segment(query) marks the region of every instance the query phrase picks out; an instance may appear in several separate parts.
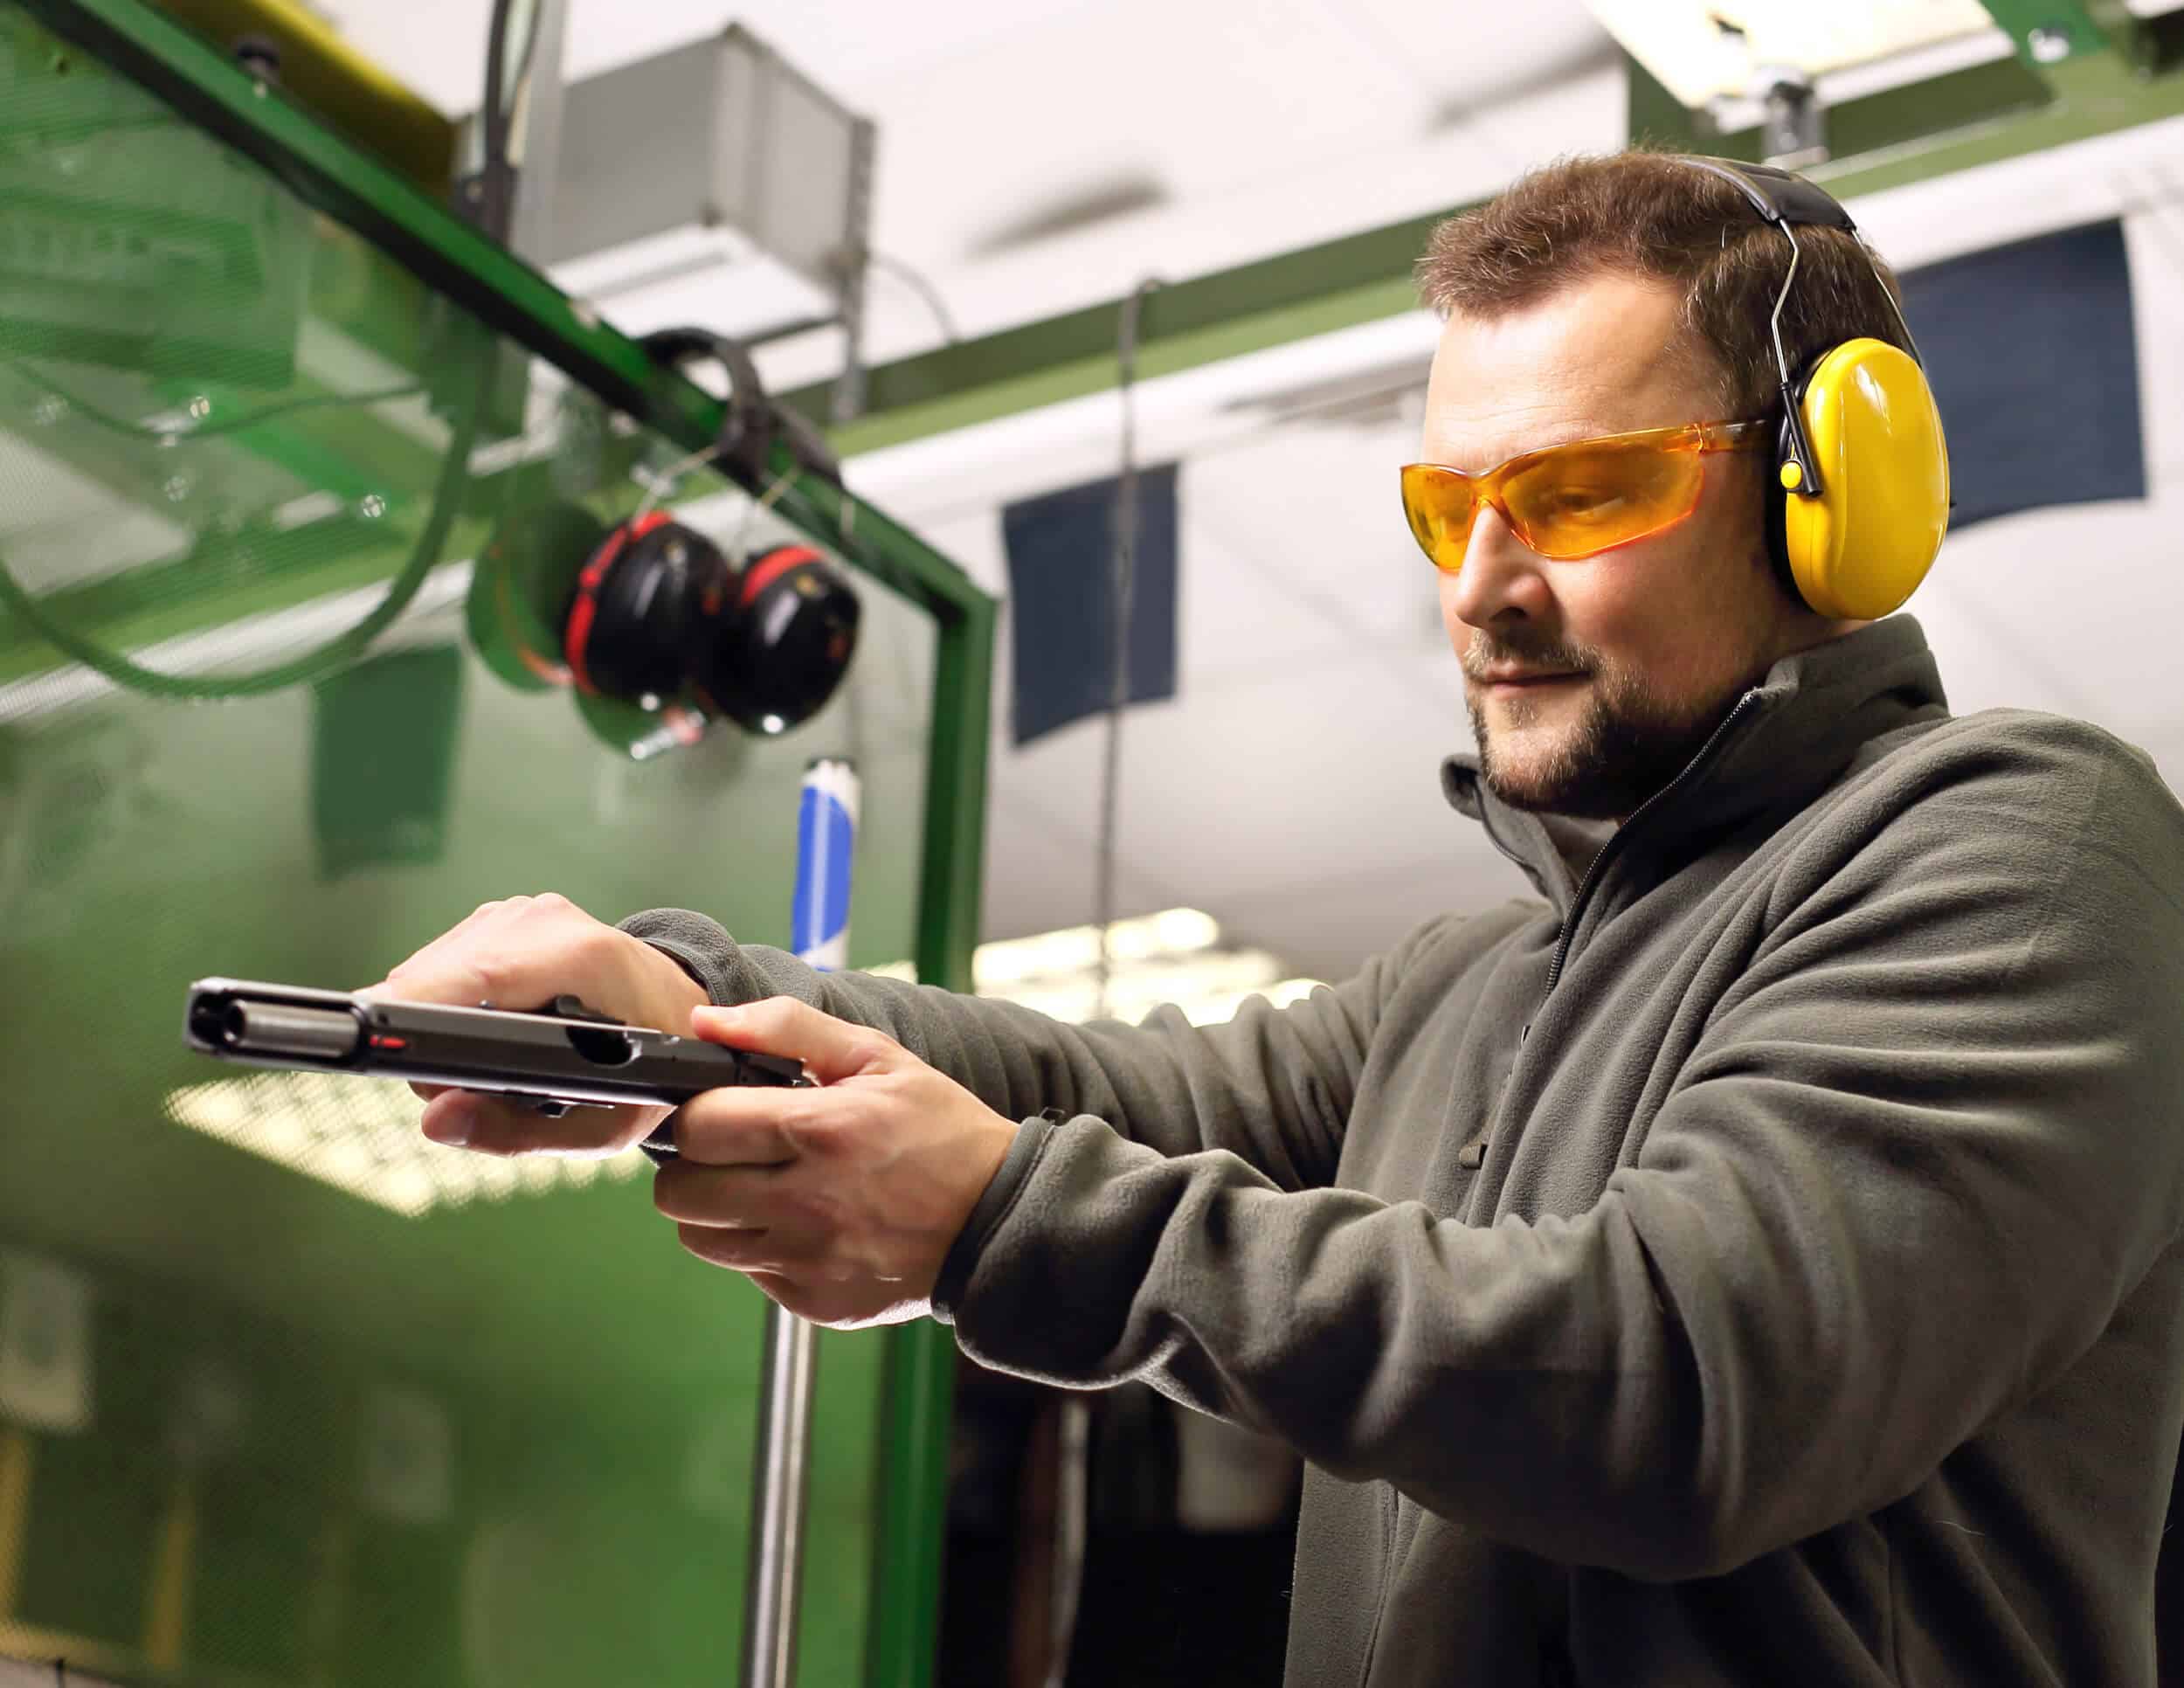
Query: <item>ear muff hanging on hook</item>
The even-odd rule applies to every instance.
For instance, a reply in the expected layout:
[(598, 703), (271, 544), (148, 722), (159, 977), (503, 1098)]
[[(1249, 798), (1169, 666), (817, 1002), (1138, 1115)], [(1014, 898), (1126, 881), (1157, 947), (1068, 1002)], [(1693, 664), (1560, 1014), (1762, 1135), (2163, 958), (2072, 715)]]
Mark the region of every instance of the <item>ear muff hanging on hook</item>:
[(1834, 227), (1857, 238), (1856, 225), (1843, 208), (1816, 184), (1779, 169), (1709, 157), (1687, 157), (1682, 162), (1729, 182), (1764, 220), (1780, 230), (1791, 245), (1792, 262), (1776, 305), (1775, 350), (1780, 383), (1781, 427), (1766, 525), (1770, 549), (1782, 574), (1807, 606), (1832, 619), (1872, 620), (1891, 613), (1913, 594), (1932, 564), (1946, 529), (1950, 497), (1947, 453), (1940, 419), (1907, 322), (1883, 282), (1911, 353), (1868, 336), (1826, 349), (1794, 378), (1778, 332), (1780, 308), (1794, 286), (1799, 258), (1795, 226)]
[[(808, 545), (778, 546), (736, 567), (706, 535), (651, 508), (611, 527), (573, 503), (520, 502), (480, 551), (466, 611), (473, 645), (497, 675), (522, 690), (571, 688), (594, 734), (639, 754), (695, 741), (708, 719), (725, 716), (751, 733), (780, 733), (811, 717), (834, 695), (854, 655), (860, 606), (843, 574)], [(839, 467), (814, 428), (796, 426), (766, 403), (747, 355), (736, 343), (702, 329), (674, 329), (646, 337), (647, 349), (672, 361), (711, 355), (726, 363), (733, 384), (719, 441), (708, 460), (757, 495), (770, 468), (777, 432), (800, 467), (839, 481)]]
[(819, 552), (805, 545), (784, 545), (750, 557), (735, 578), (732, 604), (703, 618), (691, 668), (698, 698), (750, 731), (781, 732), (815, 714), (831, 698), (854, 654), (860, 618), (859, 600)]

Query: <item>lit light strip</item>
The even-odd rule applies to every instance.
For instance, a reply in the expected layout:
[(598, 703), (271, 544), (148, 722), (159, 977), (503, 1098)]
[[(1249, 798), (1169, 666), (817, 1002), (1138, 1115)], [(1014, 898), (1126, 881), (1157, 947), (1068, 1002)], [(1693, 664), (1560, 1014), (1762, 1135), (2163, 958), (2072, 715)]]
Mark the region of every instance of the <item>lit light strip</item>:
[[(979, 944), (973, 957), (974, 982), (981, 994), (992, 994), (1016, 982), (1072, 974), (1097, 967), (1101, 954), (1100, 930), (1095, 925), (1083, 925), (1027, 937)], [(1220, 928), (1212, 917), (1197, 910), (1177, 909), (1115, 922), (1109, 928), (1109, 954), (1117, 962), (1137, 963), (1189, 955), (1211, 949), (1220, 939)]]
[[(1324, 981), (1284, 975), (1281, 962), (1265, 951), (1220, 950), (1218, 924), (1199, 910), (1175, 909), (1112, 924), (1109, 947), (1115, 962), (1108, 983), (1108, 1017), (1136, 1023), (1161, 1006), (1176, 1006), (1193, 1025), (1219, 1024), (1234, 1018), (1250, 997), (1262, 994), (1277, 1008), (1303, 999)], [(978, 946), (973, 957), (976, 993), (984, 998), (1013, 1001), (1067, 1023), (1082, 1023), (1099, 1016), (1099, 928), (1089, 925)], [(904, 959), (864, 971), (916, 984), (916, 965)]]
[(1590, 0), (1590, 7), (1603, 26), (1687, 107), (1698, 108), (1717, 96), (1743, 97), (1755, 72), (1766, 66), (1792, 66), (1814, 77), (1870, 64), (1962, 36), (1981, 34), (1996, 27), (1986, 6), (1974, 0), (1838, 0), (1819, 8), (1800, 0), (1741, 0), (1735, 5), (1662, 0)]
[(610, 1158), (543, 1155), (508, 1158), (479, 1154), (432, 1143), (418, 1130), (420, 1104), (406, 1087), (392, 1081), (348, 1075), (270, 1070), (183, 1088), (165, 1097), (166, 1111), (176, 1121), (407, 1217), (421, 1217), (435, 1209), (586, 1186), (602, 1178), (619, 1182), (637, 1177), (649, 1164), (634, 1146)]

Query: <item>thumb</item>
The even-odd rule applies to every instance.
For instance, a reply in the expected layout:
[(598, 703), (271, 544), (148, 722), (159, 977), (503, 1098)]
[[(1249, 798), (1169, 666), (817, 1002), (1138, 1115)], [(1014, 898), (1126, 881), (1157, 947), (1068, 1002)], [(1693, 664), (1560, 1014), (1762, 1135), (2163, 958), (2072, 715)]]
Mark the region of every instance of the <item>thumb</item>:
[(690, 1029), (701, 1038), (737, 1049), (798, 1060), (818, 1083), (827, 1084), (885, 1066), (891, 1053), (901, 1054), (901, 1046), (880, 1032), (836, 1018), (791, 997), (776, 997), (739, 1007), (700, 1008), (694, 1011)]

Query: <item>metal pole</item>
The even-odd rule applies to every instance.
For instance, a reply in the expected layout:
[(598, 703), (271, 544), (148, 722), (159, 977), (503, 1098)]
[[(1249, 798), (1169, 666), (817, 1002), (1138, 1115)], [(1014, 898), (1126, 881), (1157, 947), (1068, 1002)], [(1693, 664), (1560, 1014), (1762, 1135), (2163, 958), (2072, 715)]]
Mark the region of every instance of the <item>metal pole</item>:
[[(744, 1633), (743, 1688), (790, 1688), (793, 1681), (816, 1334), (813, 1327), (768, 1302), (755, 1462), (758, 1480), (751, 1516)], [(847, 963), (847, 915), (859, 802), (859, 780), (853, 764), (841, 758), (819, 758), (808, 765), (800, 796), (798, 874), (791, 913), (791, 943), (799, 958), (820, 971), (840, 970)]]
[(790, 1688), (793, 1677), (815, 1342), (815, 1328), (769, 1301), (765, 1320), (766, 1342), (757, 1434), (758, 1487), (752, 1508), (742, 1681), (746, 1688)]

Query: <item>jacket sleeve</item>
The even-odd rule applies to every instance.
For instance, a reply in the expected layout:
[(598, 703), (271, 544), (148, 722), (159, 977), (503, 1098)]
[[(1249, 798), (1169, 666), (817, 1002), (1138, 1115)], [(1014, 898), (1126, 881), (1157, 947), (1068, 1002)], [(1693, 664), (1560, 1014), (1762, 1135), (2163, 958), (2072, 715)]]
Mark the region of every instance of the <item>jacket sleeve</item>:
[(1061, 1383), (1095, 1387), (1131, 1376), (1279, 1435), (1337, 1477), (1388, 1481), (1421, 1505), (1544, 1556), (1662, 1580), (1714, 1574), (1910, 1493), (1954, 1447), (2070, 1367), (2177, 1234), (2184, 1127), (2183, 813), (2137, 751), (2059, 758), (2046, 778), (1973, 765), (1899, 813), (1857, 816), (1872, 841), (1840, 857), (1779, 919), (1705, 1032), (1637, 1154), (1584, 1214), (1467, 1228), (1418, 1205), (1337, 1190), (1292, 1194), (1219, 1150), (1163, 1161), (1087, 1117), (1049, 1131), (1011, 1207), (971, 1239), (936, 1306), (980, 1362)]
[(625, 919), (621, 926), (678, 960), (722, 1006), (790, 995), (839, 1018), (882, 1030), (1007, 1117), (1027, 1122), (972, 1221), (1007, 1206), (1046, 1135), (1045, 1110), (1102, 1117), (1130, 1140), (1164, 1155), (1220, 1150), (1260, 1170), (1275, 1189), (1306, 1189), (1331, 1180), (1365, 1053), (1382, 1011), (1412, 954), (1448, 923), (1431, 922), (1349, 979), (1279, 1010), (1255, 997), (1227, 1025), (1195, 1027), (1175, 1007), (1160, 1008), (1138, 1027), (1115, 1021), (1070, 1026), (1019, 1006), (859, 972), (820, 973), (784, 951), (738, 944), (709, 917), (681, 910), (653, 910)]

